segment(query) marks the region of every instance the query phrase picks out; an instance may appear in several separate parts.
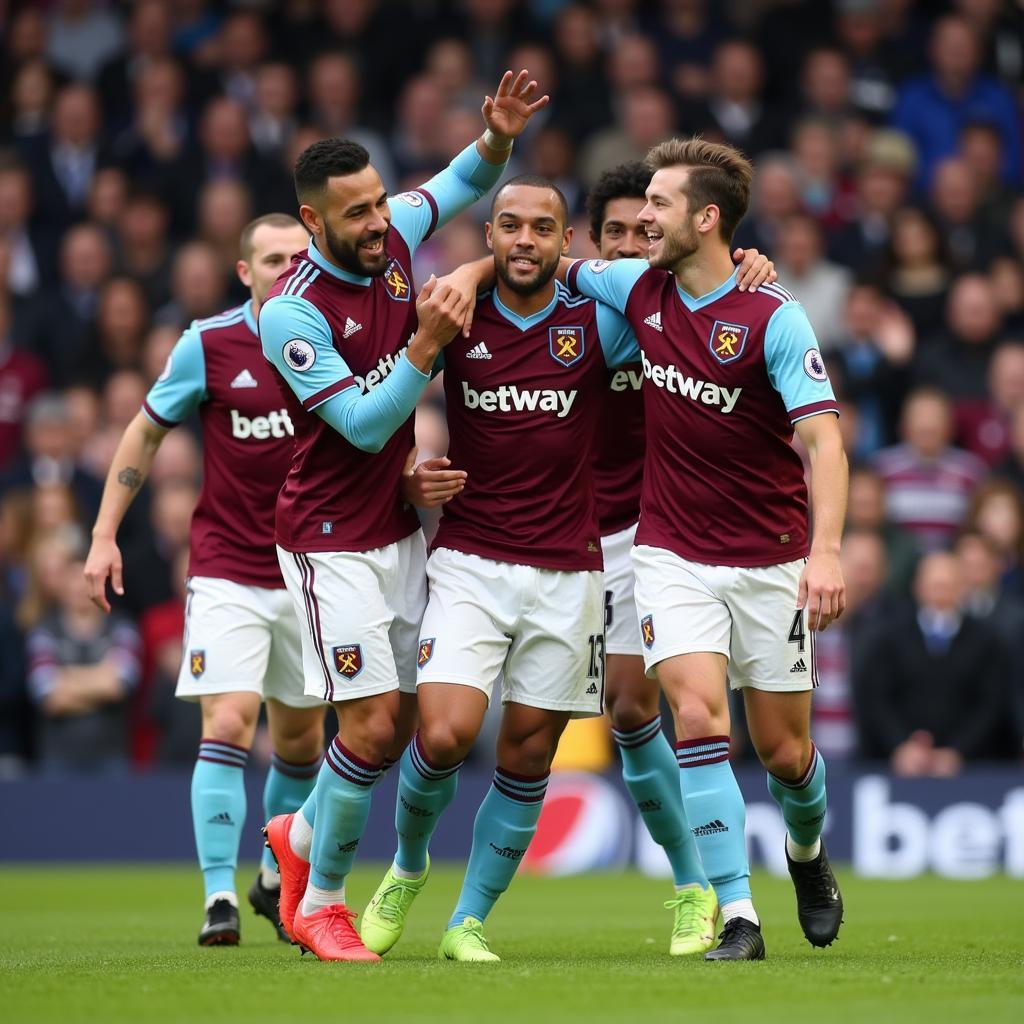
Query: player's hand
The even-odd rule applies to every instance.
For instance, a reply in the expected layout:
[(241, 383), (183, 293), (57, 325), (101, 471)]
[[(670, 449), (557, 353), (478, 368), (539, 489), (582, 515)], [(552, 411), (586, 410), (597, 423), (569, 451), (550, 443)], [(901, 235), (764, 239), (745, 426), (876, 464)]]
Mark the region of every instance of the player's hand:
[(84, 573), (88, 586), (90, 599), (107, 614), (112, 610), (106, 595), (106, 582), (109, 576), (113, 591), (120, 596), (124, 594), (122, 556), (115, 540), (108, 538), (94, 538), (85, 564)]
[(450, 461), (447, 457), (432, 458), (416, 465), (417, 449), (413, 448), (410, 452), (403, 469), (401, 491), (403, 499), (417, 508), (435, 508), (448, 502), (463, 490), (467, 476), (465, 471), (449, 469)]
[(739, 264), (739, 272), (737, 278), (737, 286), (739, 291), (755, 291), (760, 285), (774, 283), (777, 279), (774, 263), (756, 249), (747, 249), (737, 248), (733, 254), (734, 261)]
[(461, 333), (464, 338), (470, 337), (479, 287), (479, 281), (476, 273), (471, 264), (464, 264), (438, 280), (439, 285), (447, 285), (458, 293), (465, 303), (465, 313)]
[(846, 590), (838, 555), (812, 553), (800, 577), (797, 604), (798, 609), (808, 608), (808, 629), (822, 631), (832, 622), (840, 617), (846, 606)]
[(449, 285), (441, 282), (432, 274), (418, 296), (416, 306), (420, 330), (416, 333), (427, 336), (439, 349), (444, 347), (456, 336), (463, 324), (466, 312), (467, 303), (463, 295)]
[(510, 142), (522, 132), (531, 116), (549, 103), (549, 96), (544, 95), (535, 100), (531, 99), (537, 88), (537, 81), (530, 80), (528, 72), (524, 68), (513, 78), (513, 71), (505, 71), (494, 97), (486, 96), (481, 109), (487, 128), (499, 139), (506, 139)]

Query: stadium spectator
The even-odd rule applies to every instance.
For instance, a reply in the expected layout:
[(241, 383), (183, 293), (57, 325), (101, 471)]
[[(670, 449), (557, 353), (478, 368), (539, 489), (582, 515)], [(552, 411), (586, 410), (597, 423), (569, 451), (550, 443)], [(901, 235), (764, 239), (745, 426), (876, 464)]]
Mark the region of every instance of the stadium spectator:
[(977, 532), (989, 540), (999, 554), (1002, 586), (1024, 596), (1024, 498), (1012, 484), (999, 478), (992, 478), (983, 483), (974, 494), (964, 519), (966, 529)]
[(116, 13), (90, 0), (61, 0), (50, 13), (47, 31), (47, 56), (52, 66), (69, 77), (85, 81), (92, 80), (106, 61), (120, 48), (122, 40), (122, 25)]
[[(36, 395), (43, 391), (48, 382), (48, 374), (42, 362), (30, 352), (15, 347), (12, 332), (12, 320), (10, 307), (0, 283), (0, 474), (6, 472), (20, 452), (23, 424), (26, 410)], [(5, 249), (0, 242), (0, 273), (4, 271)]]
[(37, 710), (40, 766), (44, 771), (86, 773), (109, 771), (126, 768), (129, 748), (128, 696), (139, 680), (140, 658), (139, 638), (135, 625), (120, 615), (105, 616), (90, 600), (84, 574), (84, 553), (79, 535), (75, 541), (56, 540), (36, 553), (45, 556), (35, 564), (47, 611), (27, 624), (28, 688)]
[(7, 250), (3, 273), (0, 277), (0, 291), (6, 286), (14, 296), (26, 299), (38, 291), (48, 266), (50, 251), (49, 244), (32, 225), (30, 220), (33, 209), (32, 186), (28, 175), (22, 165), (12, 162), (0, 163), (0, 242)]
[(1020, 493), (1024, 494), (1024, 404), (1020, 404), (1012, 411), (1010, 425), (1009, 452), (1005, 459), (995, 468), (998, 475), (1013, 484)]
[(1011, 452), (1012, 419), (1015, 409), (1024, 406), (1024, 343), (1008, 342), (997, 346), (990, 359), (986, 393), (973, 401), (959, 401), (956, 407), (957, 437), (961, 445), (992, 466), (1002, 462)]
[(982, 192), (973, 172), (965, 159), (953, 156), (946, 159), (937, 165), (933, 176), (930, 197), (931, 207), (946, 238), (954, 265), (961, 270), (979, 269), (985, 267), (998, 252), (1000, 245), (999, 227), (991, 224), (984, 215), (982, 208)]
[(943, 301), (948, 291), (951, 279), (951, 259), (944, 233), (927, 213), (916, 207), (903, 207), (893, 213), (890, 237), (885, 249), (878, 276), (880, 284), (912, 320), (916, 336), (921, 337), (933, 334), (940, 329), (943, 321)]
[(249, 111), (255, 109), (258, 68), (270, 48), (265, 25), (261, 15), (255, 11), (238, 10), (228, 16), (222, 24), (217, 41), (218, 57), (216, 75), (212, 83), (215, 91), (234, 99)]
[(817, 47), (807, 54), (801, 69), (799, 101), (797, 107), (799, 114), (823, 119), (837, 131), (841, 129), (846, 121), (857, 115), (850, 96), (850, 71), (848, 59), (842, 51), (829, 47)]
[(556, 57), (561, 73), (559, 102), (562, 109), (569, 113), (558, 125), (570, 132), (578, 144), (612, 121), (611, 97), (606, 77), (603, 70), (598, 28), (594, 11), (581, 4), (572, 4), (559, 11), (553, 26)]
[(101, 289), (94, 328), (85, 350), (73, 368), (73, 378), (77, 381), (86, 381), (96, 387), (102, 387), (109, 375), (118, 370), (138, 367), (141, 357), (142, 345), (150, 314), (143, 291), (139, 284), (127, 277), (115, 277), (107, 281)]
[(835, 30), (836, 38), (850, 60), (850, 99), (859, 110), (874, 122), (884, 119), (896, 101), (897, 94), (896, 85), (906, 72), (907, 53), (892, 36), (893, 26), (888, 23), (891, 16), (882, 0), (842, 0), (836, 5)]
[(2, 102), (5, 107), (9, 105), (10, 110), (8, 122), (0, 126), (0, 139), (9, 139), (19, 148), (31, 145), (45, 135), (48, 125), (49, 113), (56, 86), (53, 75), (44, 60), (32, 59), (22, 64), (17, 70)]
[(115, 271), (120, 275), (130, 277), (140, 285), (151, 309), (159, 308), (170, 299), (172, 249), (169, 234), (169, 211), (155, 192), (140, 190), (125, 200), (116, 222), (115, 252)]
[(1021, 181), (1021, 155), (1020, 120), (1011, 95), (1002, 85), (979, 72), (980, 55), (977, 36), (964, 18), (951, 15), (938, 19), (932, 32), (929, 51), (930, 72), (926, 75), (912, 79), (902, 86), (892, 116), (892, 123), (912, 138), (918, 151), (917, 186), (927, 188), (940, 161), (955, 152), (960, 131), (965, 122), (984, 118), (997, 127), (1003, 140), (1004, 156), (1001, 172), (1003, 180), (1016, 186)]
[(227, 283), (215, 251), (206, 243), (197, 240), (185, 244), (178, 251), (172, 264), (171, 287), (172, 300), (156, 311), (155, 320), (161, 324), (176, 326), (182, 330), (193, 320), (213, 315), (225, 307), (224, 298), (227, 288)]
[(254, 98), (249, 118), (249, 129), (254, 147), (265, 158), (279, 160), (298, 126), (297, 110), (299, 98), (298, 81), (295, 69), (285, 62), (272, 62), (260, 65), (256, 74)]
[[(395, 168), (401, 176), (414, 175), (444, 160), (444, 147), (439, 144), (438, 125), (444, 114), (444, 95), (434, 78), (423, 75), (410, 80), (403, 90), (399, 100), (397, 118), (391, 138), (391, 150), (395, 156)], [(389, 164), (380, 170), (383, 180)], [(361, 141), (360, 137), (352, 136), (357, 141)], [(370, 147), (366, 146), (367, 150), (372, 154)]]
[(96, 82), (104, 108), (116, 121), (126, 118), (137, 77), (151, 64), (171, 57), (171, 17), (167, 0), (138, 0), (132, 5), (127, 26), (125, 44), (120, 52), (105, 64), (100, 71)]
[(807, 118), (798, 123), (792, 132), (792, 150), (796, 165), (802, 208), (813, 215), (825, 230), (835, 230), (854, 218), (856, 210), (856, 197), (851, 180), (840, 170), (839, 133), (829, 122), (822, 118)]
[(871, 758), (886, 758), (896, 775), (947, 777), (959, 774), (965, 761), (990, 760), (1007, 754), (1002, 732), (1009, 705), (1009, 659), (994, 625), (963, 613), (964, 582), (956, 556), (935, 551), (923, 559), (915, 577), (913, 605), (889, 614), (867, 642), (854, 668), (854, 687), (862, 755)]
[(836, 311), (844, 308), (851, 282), (849, 270), (826, 260), (823, 232), (815, 219), (808, 214), (795, 214), (785, 220), (781, 226), (774, 255), (780, 279), (803, 305), (819, 342), (823, 348), (829, 347), (843, 332), (843, 324), (837, 319)]
[(985, 466), (976, 456), (952, 446), (953, 418), (951, 401), (942, 391), (920, 388), (910, 393), (904, 405), (901, 423), (902, 443), (882, 450), (874, 462), (885, 484), (887, 513), (890, 519), (910, 532), (924, 549), (933, 550), (948, 544), (963, 521), (971, 496), (985, 475)]
[(966, 124), (960, 132), (958, 153), (970, 171), (981, 199), (980, 211), (987, 225), (997, 228), (1005, 226), (1015, 195), (1013, 189), (1002, 179), (1002, 139), (997, 129), (988, 121), (973, 121)]
[(774, 252), (783, 223), (789, 218), (801, 212), (800, 184), (795, 163), (789, 155), (780, 153), (768, 156), (758, 162), (758, 169), (753, 184), (751, 209), (741, 223), (736, 235), (736, 244), (746, 247), (753, 247), (766, 252)]

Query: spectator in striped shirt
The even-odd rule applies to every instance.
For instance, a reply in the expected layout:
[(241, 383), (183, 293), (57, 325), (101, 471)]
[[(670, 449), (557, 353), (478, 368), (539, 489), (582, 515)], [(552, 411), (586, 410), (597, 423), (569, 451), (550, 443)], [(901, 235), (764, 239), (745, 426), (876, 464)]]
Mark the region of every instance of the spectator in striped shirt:
[(876, 466), (885, 484), (888, 518), (911, 533), (923, 549), (930, 551), (948, 546), (963, 522), (973, 492), (986, 474), (985, 464), (972, 454), (952, 446), (953, 416), (951, 402), (944, 393), (930, 388), (922, 388), (912, 392), (905, 403), (901, 424), (902, 443), (882, 450), (876, 458)]

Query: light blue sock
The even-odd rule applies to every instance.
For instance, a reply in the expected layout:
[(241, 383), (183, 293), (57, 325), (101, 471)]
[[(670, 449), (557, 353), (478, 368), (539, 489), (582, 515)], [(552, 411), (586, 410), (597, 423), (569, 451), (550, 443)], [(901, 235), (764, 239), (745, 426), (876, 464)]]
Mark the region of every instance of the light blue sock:
[(321, 889), (336, 890), (341, 888), (353, 864), (357, 848), (368, 819), (373, 786), (380, 774), (380, 765), (371, 765), (347, 750), (336, 737), (328, 749), (316, 783), (316, 823), (312, 838), (310, 884)]
[(672, 868), (674, 882), (677, 887), (695, 883), (706, 889), (709, 883), (693, 836), (689, 827), (681, 793), (678, 764), (672, 749), (661, 730), (661, 714), (634, 730), (625, 732), (613, 728), (612, 733), (621, 755), (624, 781), (638, 808), (651, 837), (665, 850)]
[(498, 766), (491, 786), (478, 811), (474, 825), (472, 847), (466, 873), (455, 911), (448, 924), (448, 928), (461, 924), (468, 916), (484, 921), (501, 894), (507, 889), (536, 830), (550, 773), (535, 777), (528, 777), (506, 772)]
[[(314, 790), (317, 775), (323, 759), (321, 755), (311, 762), (293, 763), (286, 761), (276, 754), (272, 754), (271, 765), (268, 771), (263, 793), (263, 809), (265, 822), (277, 815), (290, 813), (299, 809)], [(261, 865), (274, 873), (278, 870), (276, 861), (269, 847), (264, 846)]]
[(687, 815), (704, 867), (722, 906), (740, 899), (752, 899), (749, 878), (750, 871), (745, 839), (745, 804), (728, 759), (729, 736), (711, 736), (677, 743), (675, 747), (681, 776), (682, 792)]
[(217, 892), (236, 892), (235, 878), (240, 840), (246, 817), (247, 806), (243, 772), (248, 758), (248, 751), (236, 745), (202, 738), (191, 784), (191, 808), (197, 852), (204, 879), (205, 899)]
[(812, 753), (808, 767), (799, 779), (794, 781), (783, 780), (769, 773), (768, 778), (768, 789), (780, 807), (789, 835), (795, 843), (804, 846), (812, 846), (822, 833), (827, 803), (826, 786), (826, 769), (824, 760), (812, 742)]
[(457, 789), (458, 771), (462, 763), (447, 767), (436, 766), (426, 758), (418, 731), (401, 758), (395, 823), (398, 841), (395, 863), (405, 872), (421, 872), (425, 869), (428, 846), (440, 816), (453, 798)]

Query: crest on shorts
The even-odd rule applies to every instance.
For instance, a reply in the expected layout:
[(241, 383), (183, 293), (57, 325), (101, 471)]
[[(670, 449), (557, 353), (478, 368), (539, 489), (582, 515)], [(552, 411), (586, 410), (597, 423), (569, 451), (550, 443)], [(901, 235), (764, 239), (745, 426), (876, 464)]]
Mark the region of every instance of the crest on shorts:
[(190, 671), (193, 678), (198, 678), (202, 676), (205, 671), (205, 650), (192, 650), (190, 653)]
[(361, 650), (361, 645), (357, 644), (334, 646), (332, 650), (335, 667), (339, 674), (348, 678), (355, 678), (364, 668)]
[(744, 350), (749, 331), (748, 327), (716, 320), (712, 328), (709, 343), (710, 352), (722, 364), (730, 363), (740, 357)]
[(409, 279), (398, 260), (393, 258), (386, 268), (383, 279), (386, 292), (393, 299), (397, 301), (408, 302), (410, 297), (411, 287)]
[(435, 638), (420, 639), (417, 660), (417, 664), (418, 668), (422, 668), (431, 660), (434, 648)]
[(549, 350), (552, 357), (563, 366), (568, 367), (573, 365), (583, 357), (585, 349), (584, 330), (582, 326), (569, 326), (565, 327), (549, 327)]
[(652, 615), (648, 614), (643, 617), (640, 622), (642, 641), (645, 647), (649, 649), (652, 647), (655, 641), (655, 634)]

